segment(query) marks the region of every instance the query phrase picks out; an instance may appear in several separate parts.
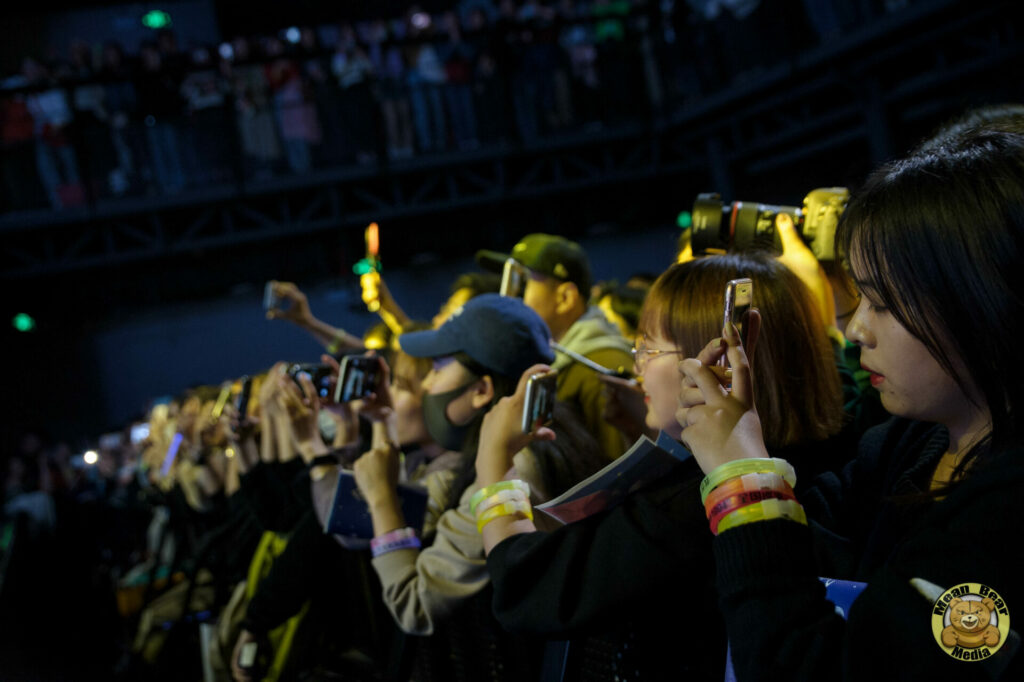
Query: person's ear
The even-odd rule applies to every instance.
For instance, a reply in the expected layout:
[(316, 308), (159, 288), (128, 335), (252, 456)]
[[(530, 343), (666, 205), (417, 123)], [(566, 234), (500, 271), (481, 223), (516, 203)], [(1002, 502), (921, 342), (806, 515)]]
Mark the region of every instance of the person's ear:
[(576, 284), (572, 282), (562, 282), (555, 288), (555, 296), (556, 302), (555, 309), (557, 313), (564, 314), (573, 310), (582, 300), (582, 296)]
[(485, 375), (472, 387), (471, 404), (474, 409), (479, 409), (490, 405), (493, 400), (495, 393), (494, 383), (489, 375)]

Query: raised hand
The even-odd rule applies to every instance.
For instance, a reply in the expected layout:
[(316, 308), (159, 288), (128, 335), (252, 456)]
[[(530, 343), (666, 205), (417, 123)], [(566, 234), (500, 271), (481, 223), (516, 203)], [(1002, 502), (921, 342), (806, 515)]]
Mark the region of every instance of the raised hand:
[(529, 433), (522, 433), (522, 417), (525, 400), (526, 386), (531, 375), (550, 371), (550, 367), (539, 363), (529, 368), (523, 373), (513, 394), (503, 398), (488, 411), (482, 422), (476, 461), (477, 481), (482, 485), (488, 485), (501, 480), (512, 466), (512, 462), (514, 455), (535, 440), (555, 440), (555, 434), (550, 428), (542, 426)]
[[(750, 364), (735, 327), (730, 325), (722, 339), (716, 339), (703, 349), (697, 358), (688, 358), (678, 364), (684, 379), (676, 417), (682, 427), (682, 441), (693, 453), (705, 474), (729, 461), (750, 457), (768, 457), (754, 401), (754, 390)], [(731, 368), (727, 370), (713, 365), (723, 354), (727, 355)]]

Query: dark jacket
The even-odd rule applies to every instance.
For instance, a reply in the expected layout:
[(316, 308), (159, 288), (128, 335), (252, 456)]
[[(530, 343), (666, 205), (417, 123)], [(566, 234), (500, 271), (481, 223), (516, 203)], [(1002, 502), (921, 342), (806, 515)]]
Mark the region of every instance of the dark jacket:
[[(487, 558), (494, 589), (494, 611), (500, 623), (511, 631), (545, 635), (556, 639), (591, 634), (621, 634), (624, 627), (645, 651), (636, 658), (644, 663), (643, 678), (654, 679), (721, 680), (725, 660), (726, 638), (713, 587), (715, 567), (712, 557), (712, 539), (698, 489), (703, 476), (693, 458), (676, 465), (671, 472), (612, 509), (551, 532), (515, 535), (498, 544)], [(792, 462), (798, 473), (798, 487), (852, 448), (841, 438), (824, 442), (778, 450), (775, 454)]]
[[(720, 535), (714, 543), (718, 587), (739, 680), (942, 679), (989, 679), (992, 672), (1004, 672), (1004, 679), (1024, 679), (1020, 655), (1012, 657), (1009, 645), (985, 662), (956, 661), (937, 643), (932, 630), (933, 599), (909, 581), (919, 579), (946, 589), (967, 582), (984, 584), (1000, 593), (1010, 610), (1024, 607), (1024, 551), (1013, 530), (1024, 514), (1024, 452), (1004, 452), (986, 467), (977, 469), (940, 501), (926, 495), (936, 464), (948, 447), (948, 435), (942, 427), (895, 418), (865, 433), (858, 457), (841, 472), (820, 477), (812, 490), (799, 495), (812, 522), (809, 528), (783, 520), (743, 525)], [(825, 598), (818, 575), (864, 581), (869, 584), (843, 620)]]

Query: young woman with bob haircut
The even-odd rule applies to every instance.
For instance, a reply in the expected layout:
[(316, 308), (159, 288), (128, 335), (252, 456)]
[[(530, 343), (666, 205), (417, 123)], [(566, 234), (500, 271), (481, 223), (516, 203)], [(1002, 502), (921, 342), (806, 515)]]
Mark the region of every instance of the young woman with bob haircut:
[[(494, 589), (494, 609), (499, 621), (510, 630), (563, 639), (593, 632), (615, 634), (620, 623), (631, 622), (633, 655), (651, 678), (721, 679), (726, 639), (712, 586), (711, 538), (697, 490), (702, 475), (694, 459), (674, 461), (669, 471), (612, 508), (547, 533), (534, 532), (534, 524), (522, 514), (503, 515), (481, 527)], [(653, 285), (642, 311), (635, 357), (648, 405), (647, 425), (679, 440), (682, 430), (675, 418), (681, 384), (678, 362), (720, 332), (725, 288), (730, 280), (746, 276), (753, 280), (755, 304), (762, 312), (751, 316), (750, 340), (756, 354), (755, 373), (768, 389), (758, 396), (758, 406), (771, 416), (770, 440), (773, 451), (796, 462), (803, 478), (847, 460), (853, 452), (838, 435), (843, 423), (839, 375), (825, 328), (805, 286), (783, 265), (767, 255), (732, 255), (711, 257), (672, 266)], [(504, 478), (514, 454), (533, 440), (554, 437), (546, 428), (522, 435), (519, 425), (526, 376), (543, 368), (528, 369), (515, 394), (499, 402), (484, 419), (476, 463), (478, 484), (488, 487)], [(787, 404), (774, 404), (786, 393), (794, 394)], [(666, 615), (677, 625), (663, 627)]]
[[(847, 329), (892, 420), (865, 433), (856, 459), (840, 472), (821, 477), (810, 491), (795, 493), (810, 525), (795, 515), (780, 519), (765, 509), (745, 514), (745, 522), (719, 533), (714, 542), (717, 583), (739, 680), (901, 679), (930, 680), (975, 676), (990, 679), (1024, 679), (1024, 666), (1010, 617), (1024, 606), (1024, 551), (1013, 530), (1024, 516), (1024, 365), (1019, 361), (1024, 295), (1024, 135), (977, 128), (945, 138), (876, 171), (847, 208), (836, 236), (864, 297)], [(709, 479), (728, 484), (730, 471), (760, 467), (770, 451), (760, 419), (761, 403), (751, 395), (764, 389), (753, 360), (752, 367), (734, 334), (729, 334), (727, 350), (713, 344), (682, 364), (687, 377), (678, 417), (685, 426), (682, 436)], [(819, 575), (864, 581), (868, 584), (843, 619), (825, 598)], [(725, 351), (734, 367), (731, 393), (724, 390), (711, 364)]]

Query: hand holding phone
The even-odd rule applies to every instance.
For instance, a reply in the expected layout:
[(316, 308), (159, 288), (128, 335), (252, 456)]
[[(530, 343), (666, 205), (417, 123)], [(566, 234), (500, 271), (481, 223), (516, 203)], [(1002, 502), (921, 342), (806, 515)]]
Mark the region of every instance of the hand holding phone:
[(331, 403), (335, 396), (335, 386), (337, 377), (332, 366), (326, 364), (304, 363), (294, 363), (288, 367), (287, 373), (300, 387), (299, 378), (299, 373), (306, 373), (309, 377), (317, 394), (320, 404)]
[(369, 395), (377, 392), (380, 385), (382, 372), (380, 362), (376, 356), (348, 355), (342, 358), (339, 375), (334, 394), (334, 403), (344, 403), (368, 397)]
[(305, 326), (315, 319), (312, 315), (307, 297), (294, 283), (270, 280), (265, 284), (263, 304), (267, 319), (285, 319), (301, 326)]
[(550, 423), (552, 419), (557, 387), (557, 373), (552, 371), (530, 375), (526, 386), (522, 419), (522, 433), (531, 433), (541, 426)]

